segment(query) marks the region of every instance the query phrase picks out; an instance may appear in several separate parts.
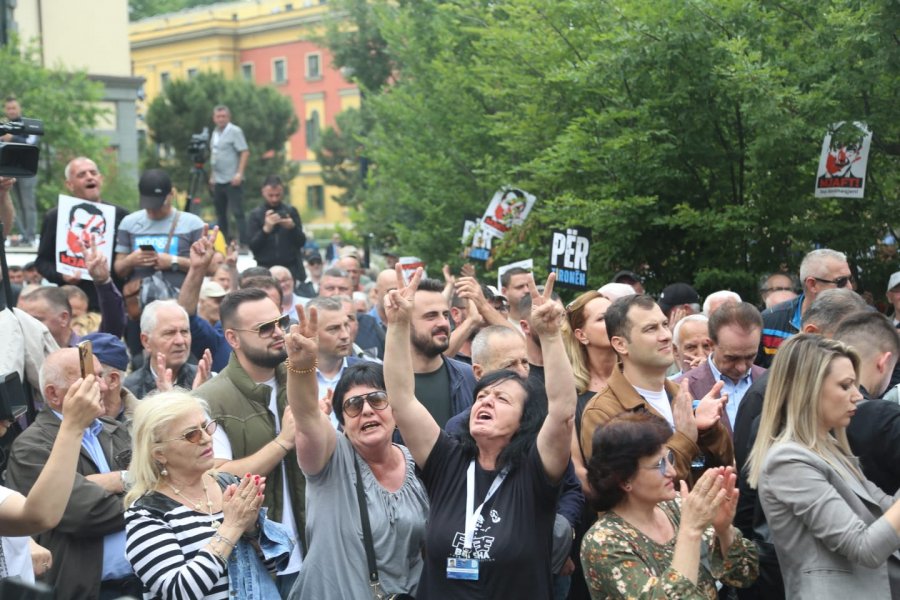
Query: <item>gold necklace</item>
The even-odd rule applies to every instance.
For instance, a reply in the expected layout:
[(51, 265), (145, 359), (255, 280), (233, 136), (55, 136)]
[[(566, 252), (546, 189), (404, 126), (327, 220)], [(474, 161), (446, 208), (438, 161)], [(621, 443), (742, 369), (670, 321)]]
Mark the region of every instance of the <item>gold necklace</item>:
[[(201, 512), (201, 501), (194, 500), (188, 497), (184, 494), (171, 483), (172, 482), (166, 482), (176, 495), (188, 501), (193, 507), (196, 512)], [(207, 509), (207, 514), (213, 514), (212, 508), (213, 504), (210, 499), (205, 481), (201, 480), (206, 501)]]

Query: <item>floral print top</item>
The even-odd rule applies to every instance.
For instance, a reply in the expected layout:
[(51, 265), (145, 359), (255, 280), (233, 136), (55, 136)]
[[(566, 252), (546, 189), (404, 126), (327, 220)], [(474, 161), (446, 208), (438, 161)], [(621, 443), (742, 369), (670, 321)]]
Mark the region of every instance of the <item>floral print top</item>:
[[(726, 557), (721, 557), (721, 550), (712, 527), (707, 528), (702, 537), (699, 578), (696, 585), (671, 567), (677, 535), (663, 545), (649, 538), (610, 510), (602, 515), (585, 536), (582, 544), (581, 559), (587, 584), (594, 600), (612, 598), (702, 600), (713, 600), (717, 599), (716, 579), (734, 587), (748, 587), (758, 576), (758, 557), (755, 545), (734, 528), (734, 538)], [(681, 498), (658, 504), (678, 531), (680, 520)]]

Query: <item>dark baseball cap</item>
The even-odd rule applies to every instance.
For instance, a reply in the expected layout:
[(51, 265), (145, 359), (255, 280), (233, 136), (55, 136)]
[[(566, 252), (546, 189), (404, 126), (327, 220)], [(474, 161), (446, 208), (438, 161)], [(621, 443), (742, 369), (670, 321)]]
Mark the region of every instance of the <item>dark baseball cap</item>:
[(311, 264), (314, 263), (323, 263), (322, 257), (319, 251), (313, 249), (309, 249), (305, 254), (304, 258), (306, 262)]
[(172, 184), (169, 175), (164, 171), (160, 169), (151, 169), (146, 171), (142, 174), (139, 182), (140, 206), (143, 209), (149, 209), (153, 210), (161, 208), (172, 189)]
[(693, 287), (686, 283), (679, 282), (667, 285), (659, 295), (658, 303), (664, 312), (668, 314), (670, 310), (676, 306), (687, 304), (699, 304), (700, 300), (699, 295)]
[(628, 283), (628, 281), (639, 283), (643, 280), (635, 272), (628, 270), (621, 270), (616, 273), (611, 280), (612, 282), (619, 283)]
[(98, 332), (86, 335), (81, 339), (84, 341), (91, 341), (94, 354), (101, 364), (109, 366), (122, 371), (127, 370), (129, 361), (127, 349), (122, 340), (111, 334)]

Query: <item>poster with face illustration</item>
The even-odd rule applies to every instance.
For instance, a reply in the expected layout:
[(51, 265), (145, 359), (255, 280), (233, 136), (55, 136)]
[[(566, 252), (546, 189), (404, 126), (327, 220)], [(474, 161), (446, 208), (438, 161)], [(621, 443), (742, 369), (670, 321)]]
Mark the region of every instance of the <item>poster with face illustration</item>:
[(863, 122), (839, 122), (831, 126), (824, 137), (816, 180), (815, 197), (820, 198), (830, 197), (859, 198), (864, 197), (868, 156), (873, 134)]
[(97, 203), (65, 195), (59, 195), (58, 207), (56, 243), (56, 268), (61, 275), (76, 275), (86, 280), (91, 280), (85, 262), (85, 241), (89, 244), (93, 241), (99, 251), (103, 253), (111, 266), (114, 244), (115, 206)]

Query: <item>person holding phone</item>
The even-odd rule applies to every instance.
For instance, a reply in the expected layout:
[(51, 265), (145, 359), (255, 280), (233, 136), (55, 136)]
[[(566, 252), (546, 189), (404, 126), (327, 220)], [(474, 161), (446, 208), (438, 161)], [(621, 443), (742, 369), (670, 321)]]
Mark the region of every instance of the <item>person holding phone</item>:
[(284, 196), (284, 185), (277, 175), (269, 175), (264, 181), (261, 191), (264, 202), (248, 214), (248, 245), (259, 266), (268, 267), (279, 265), (290, 270), (295, 282), (303, 282), (306, 278), (302, 257), (302, 253), (306, 238), (302, 228), (301, 218), (296, 208), (283, 202)]

